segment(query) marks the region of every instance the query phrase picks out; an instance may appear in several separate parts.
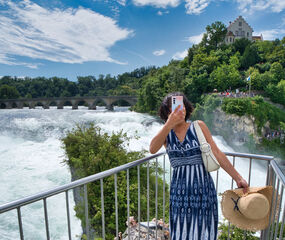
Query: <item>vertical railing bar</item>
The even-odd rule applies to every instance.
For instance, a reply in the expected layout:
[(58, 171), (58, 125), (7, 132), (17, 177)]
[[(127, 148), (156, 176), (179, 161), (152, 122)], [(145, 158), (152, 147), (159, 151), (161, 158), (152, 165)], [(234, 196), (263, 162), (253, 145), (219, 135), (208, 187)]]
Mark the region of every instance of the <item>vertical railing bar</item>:
[(127, 217), (128, 221), (127, 219), (128, 227), (128, 240), (130, 240), (130, 216), (129, 201), (130, 203), (129, 194), (129, 167), (127, 170)]
[(147, 230), (148, 228), (147, 240), (149, 240), (149, 162), (148, 160), (147, 167)]
[(228, 222), (228, 235), (227, 239), (230, 240), (230, 222)]
[(87, 184), (84, 184), (84, 194), (85, 210), (85, 216), (86, 232), (87, 240), (90, 239), (89, 232), (89, 224), (88, 209), (88, 203), (87, 188)]
[(156, 183), (155, 198), (155, 216), (156, 222), (155, 220), (156, 226), (156, 233), (155, 237), (156, 235), (155, 239), (157, 239), (157, 225), (158, 219), (157, 221), (158, 213), (157, 207), (158, 205), (157, 201), (158, 195), (158, 175), (157, 170), (158, 172), (157, 166), (158, 168), (157, 164), (158, 166), (158, 160), (156, 157), (156, 180), (155, 184)]
[(20, 207), (17, 208), (18, 221), (20, 236), (21, 240), (24, 240), (23, 228), (22, 224), (21, 211)]
[(244, 230), (243, 239), (246, 240), (246, 232), (248, 231)]
[[(271, 204), (270, 211), (269, 224), (267, 234), (267, 236), (265, 236), (265, 239), (269, 239), (269, 237), (271, 229), (270, 230), (271, 226), (271, 221), (273, 206), (273, 204)], [(273, 175), (272, 173), (272, 178), (273, 178), (272, 182), (273, 192), (272, 196), (271, 203), (273, 203), (275, 191), (275, 190), (276, 174)]]
[(218, 192), (218, 184), (219, 172), (219, 168), (216, 172), (216, 192)]
[(163, 161), (163, 231), (164, 233), (165, 218), (165, 156), (164, 154)]
[(68, 228), (68, 232), (69, 240), (71, 240), (71, 231), (70, 218), (69, 203), (68, 195), (68, 191), (69, 190), (65, 191), (66, 195), (66, 206), (67, 216)]
[[(231, 224), (229, 221), (228, 226), (228, 235), (227, 239), (230, 240), (230, 230)], [(233, 167), (235, 167), (235, 156), (233, 156)], [(233, 189), (233, 183), (234, 181), (232, 177), (231, 185), (231, 189)]]
[(249, 169), (249, 175), (248, 180), (248, 184), (250, 187), (251, 175), (252, 161), (252, 158), (250, 158)]
[[(276, 239), (277, 235), (277, 233), (279, 225), (279, 220), (281, 208), (281, 204), (283, 196), (283, 192), (284, 188), (282, 183), (281, 189), (280, 200), (278, 208), (279, 209), (277, 219), (277, 223), (275, 229), (274, 239)], [(278, 195), (277, 198), (278, 200)]]
[(43, 198), (44, 204), (44, 210), (45, 220), (46, 232), (47, 240), (48, 240), (50, 239), (49, 232), (48, 220), (47, 205), (46, 198)]
[(139, 223), (138, 230), (139, 234), (138, 239), (140, 240), (140, 234), (141, 236), (140, 231), (140, 165), (137, 166), (138, 180), (138, 225)]
[(270, 161), (267, 161), (267, 174), (266, 181), (266, 185), (268, 185), (269, 179), (269, 171)]
[(104, 191), (103, 182), (103, 178), (100, 179), (101, 196), (101, 205), (102, 221), (102, 236), (104, 240), (105, 238), (105, 224), (104, 209)]
[(118, 228), (118, 207), (117, 192), (117, 172), (114, 177), (115, 191), (115, 207), (116, 223), (116, 239), (119, 240), (119, 238), (118, 233), (119, 235)]
[[(280, 181), (278, 177), (276, 192), (276, 198), (273, 200), (275, 200), (274, 203), (275, 201), (274, 205), (273, 218), (272, 217), (273, 223), (273, 227), (270, 235), (270, 239), (273, 237), (275, 220), (276, 214), (277, 205), (278, 195)], [(276, 223), (277, 225), (279, 224), (277, 223)], [(272, 203), (273, 205), (273, 202)]]
[[(235, 167), (235, 156), (233, 156), (233, 167)], [(233, 188), (233, 183), (234, 181), (232, 177), (231, 188), (232, 190)]]
[[(282, 223), (280, 232), (279, 236), (279, 240), (282, 240), (283, 238), (283, 234), (284, 224), (285, 214), (285, 210), (283, 207), (283, 212)], [(284, 206), (285, 208), (285, 203)]]
[[(269, 162), (268, 169), (268, 175), (266, 185), (272, 185), (273, 187), (273, 178), (274, 174), (273, 169), (270, 163)], [(262, 240), (267, 238), (268, 238), (268, 237), (270, 230), (270, 223), (269, 226), (261, 232), (263, 233), (261, 240), (262, 238)], [(272, 211), (270, 207), (270, 217), (271, 215), (271, 211)], [(270, 221), (271, 217), (269, 220), (269, 224), (271, 220)]]

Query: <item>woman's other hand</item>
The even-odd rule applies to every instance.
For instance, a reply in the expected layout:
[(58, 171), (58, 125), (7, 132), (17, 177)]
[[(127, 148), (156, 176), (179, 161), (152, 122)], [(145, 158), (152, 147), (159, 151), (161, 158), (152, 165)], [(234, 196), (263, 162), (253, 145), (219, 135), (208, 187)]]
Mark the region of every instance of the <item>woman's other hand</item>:
[(179, 110), (180, 106), (180, 104), (174, 111), (170, 113), (166, 122), (166, 125), (169, 126), (170, 129), (172, 129), (178, 124), (185, 122), (185, 117), (186, 111), (184, 106), (183, 110)]
[(236, 181), (237, 185), (239, 188), (243, 188), (243, 192), (246, 193), (248, 190), (248, 185), (246, 181), (247, 180), (245, 180), (242, 178)]

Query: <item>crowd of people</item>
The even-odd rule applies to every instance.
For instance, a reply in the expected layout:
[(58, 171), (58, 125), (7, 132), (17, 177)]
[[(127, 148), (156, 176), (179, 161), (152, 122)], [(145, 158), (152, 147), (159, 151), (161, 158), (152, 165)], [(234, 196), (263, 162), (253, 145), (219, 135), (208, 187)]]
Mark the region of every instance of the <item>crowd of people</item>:
[(283, 130), (278, 130), (280, 131), (274, 130), (276, 131), (268, 132), (266, 133), (264, 137), (268, 140), (272, 140), (278, 138), (280, 138), (280, 143), (283, 144), (284, 142), (285, 135), (285, 131)]

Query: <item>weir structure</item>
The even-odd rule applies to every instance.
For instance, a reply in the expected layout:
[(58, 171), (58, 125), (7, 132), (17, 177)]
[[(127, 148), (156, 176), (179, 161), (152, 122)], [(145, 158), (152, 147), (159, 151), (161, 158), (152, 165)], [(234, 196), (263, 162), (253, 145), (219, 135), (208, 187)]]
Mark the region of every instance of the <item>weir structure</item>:
[[(168, 170), (165, 167), (166, 153), (162, 152), (98, 173), (46, 191), (11, 202), (0, 206), (0, 214), (17, 209), (19, 235), (19, 239), (24, 240), (23, 226), (21, 212), (22, 207), (38, 201), (43, 201), (43, 209), (42, 213), (45, 220), (45, 231), (46, 239), (50, 239), (49, 217), (48, 216), (49, 208), (47, 204), (47, 199), (65, 192), (67, 226), (68, 225), (66, 235), (69, 240), (72, 240), (69, 206), (69, 192), (77, 187), (81, 187), (84, 194), (85, 222), (83, 231), (86, 235), (87, 239), (91, 239), (92, 230), (89, 223), (90, 219), (89, 212), (87, 189), (89, 184), (99, 181), (101, 192), (101, 209), (97, 210), (101, 212), (102, 223), (101, 227), (102, 231), (101, 238), (105, 239), (106, 234), (105, 229), (106, 225), (104, 211), (105, 207), (104, 200), (106, 196), (104, 194), (104, 179), (110, 176), (114, 176), (114, 187), (115, 197), (114, 201), (115, 211), (115, 217), (114, 226), (116, 226), (116, 232), (115, 239), (119, 239), (118, 218), (118, 205), (125, 204), (118, 201), (117, 191), (118, 181), (117, 175), (122, 172), (126, 173), (126, 178), (127, 212), (124, 214), (127, 219), (128, 226), (130, 226), (130, 200), (131, 202), (129, 182), (130, 171), (135, 170), (137, 174), (138, 198), (137, 213), (138, 227), (140, 232), (140, 226), (145, 226), (145, 221), (147, 226), (148, 232), (153, 234), (157, 237), (157, 229), (158, 231), (157, 219), (162, 218), (164, 224), (166, 219), (165, 212), (165, 185), (166, 181), (165, 174), (166, 172), (170, 173), (170, 183), (172, 170), (171, 166)], [(261, 240), (283, 239), (284, 221), (285, 214), (284, 193), (285, 177), (280, 167), (272, 156), (226, 152), (225, 153), (235, 167), (237, 161), (245, 158), (248, 162), (248, 184), (251, 185), (252, 173), (252, 168), (253, 162), (263, 162), (267, 167), (267, 174), (262, 185), (272, 185), (273, 189), (272, 202), (270, 210), (269, 226), (264, 230), (257, 232)], [(147, 184), (147, 208), (146, 219), (141, 219), (141, 184)], [(220, 182), (229, 180), (228, 184), (233, 190), (233, 179), (219, 179), (219, 172), (222, 170), (217, 170), (216, 175), (215, 186), (218, 194), (219, 192)], [(155, 215), (155, 229), (150, 227), (150, 201), (155, 202), (155, 211), (151, 215)], [(140, 183), (140, 167), (143, 165), (147, 167), (147, 182)], [(150, 178), (155, 176), (155, 199), (150, 199)], [(163, 177), (163, 192), (158, 193), (158, 176)], [(155, 174), (150, 177), (150, 163), (155, 166)], [(230, 228), (233, 226), (228, 222), (228, 230), (227, 239), (232, 239)], [(158, 204), (163, 207), (163, 212), (162, 216), (158, 216)], [(158, 164), (163, 167), (163, 173), (158, 173)], [(158, 203), (158, 194), (163, 197), (163, 202)], [(243, 239), (247, 239), (247, 232), (244, 230)], [(128, 239), (130, 239), (130, 227), (127, 229), (128, 235)], [(140, 239), (149, 239), (149, 234), (145, 237)], [(218, 213), (221, 214), (220, 208)], [(29, 218), (33, 217), (31, 214)]]
[(124, 102), (131, 106), (135, 104), (137, 100), (136, 96), (123, 95), (121, 96), (95, 96), (73, 97), (68, 97), (46, 98), (37, 98), (15, 99), (0, 99), (0, 109), (14, 109), (12, 108), (21, 109), (24, 107), (29, 107), (29, 109), (33, 109), (37, 106), (41, 106), (45, 109), (49, 109), (51, 105), (52, 106), (57, 106), (57, 109), (62, 109), (66, 106), (72, 106), (72, 109), (78, 109), (78, 105), (83, 105), (88, 106), (88, 109), (95, 110), (98, 103), (105, 106), (109, 110), (113, 110), (114, 104), (120, 102)]

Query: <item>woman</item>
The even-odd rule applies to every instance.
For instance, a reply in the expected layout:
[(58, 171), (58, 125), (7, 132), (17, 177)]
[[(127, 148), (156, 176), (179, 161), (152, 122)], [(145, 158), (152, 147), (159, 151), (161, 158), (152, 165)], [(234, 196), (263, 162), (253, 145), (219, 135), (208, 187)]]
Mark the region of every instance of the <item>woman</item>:
[[(170, 234), (172, 240), (176, 240), (185, 239), (190, 240), (194, 239), (201, 240), (207, 239), (214, 240), (217, 238), (218, 216), (218, 212), (217, 195), (212, 177), (204, 167), (198, 141), (194, 127), (192, 123), (187, 121), (190, 117), (194, 108), (184, 94), (176, 92), (166, 96), (160, 106), (159, 113), (161, 119), (165, 121), (164, 126), (152, 140), (150, 144), (150, 152), (154, 155), (164, 144), (173, 170), (170, 193)], [(222, 153), (215, 143), (208, 128), (204, 122), (199, 120), (198, 122), (207, 141), (211, 146), (213, 152), (220, 165), (236, 182), (238, 187), (243, 187), (245, 193), (247, 190), (248, 184), (239, 174), (232, 165), (223, 152)], [(171, 108), (171, 96), (183, 96), (183, 111), (179, 109), (179, 105), (172, 113)]]

